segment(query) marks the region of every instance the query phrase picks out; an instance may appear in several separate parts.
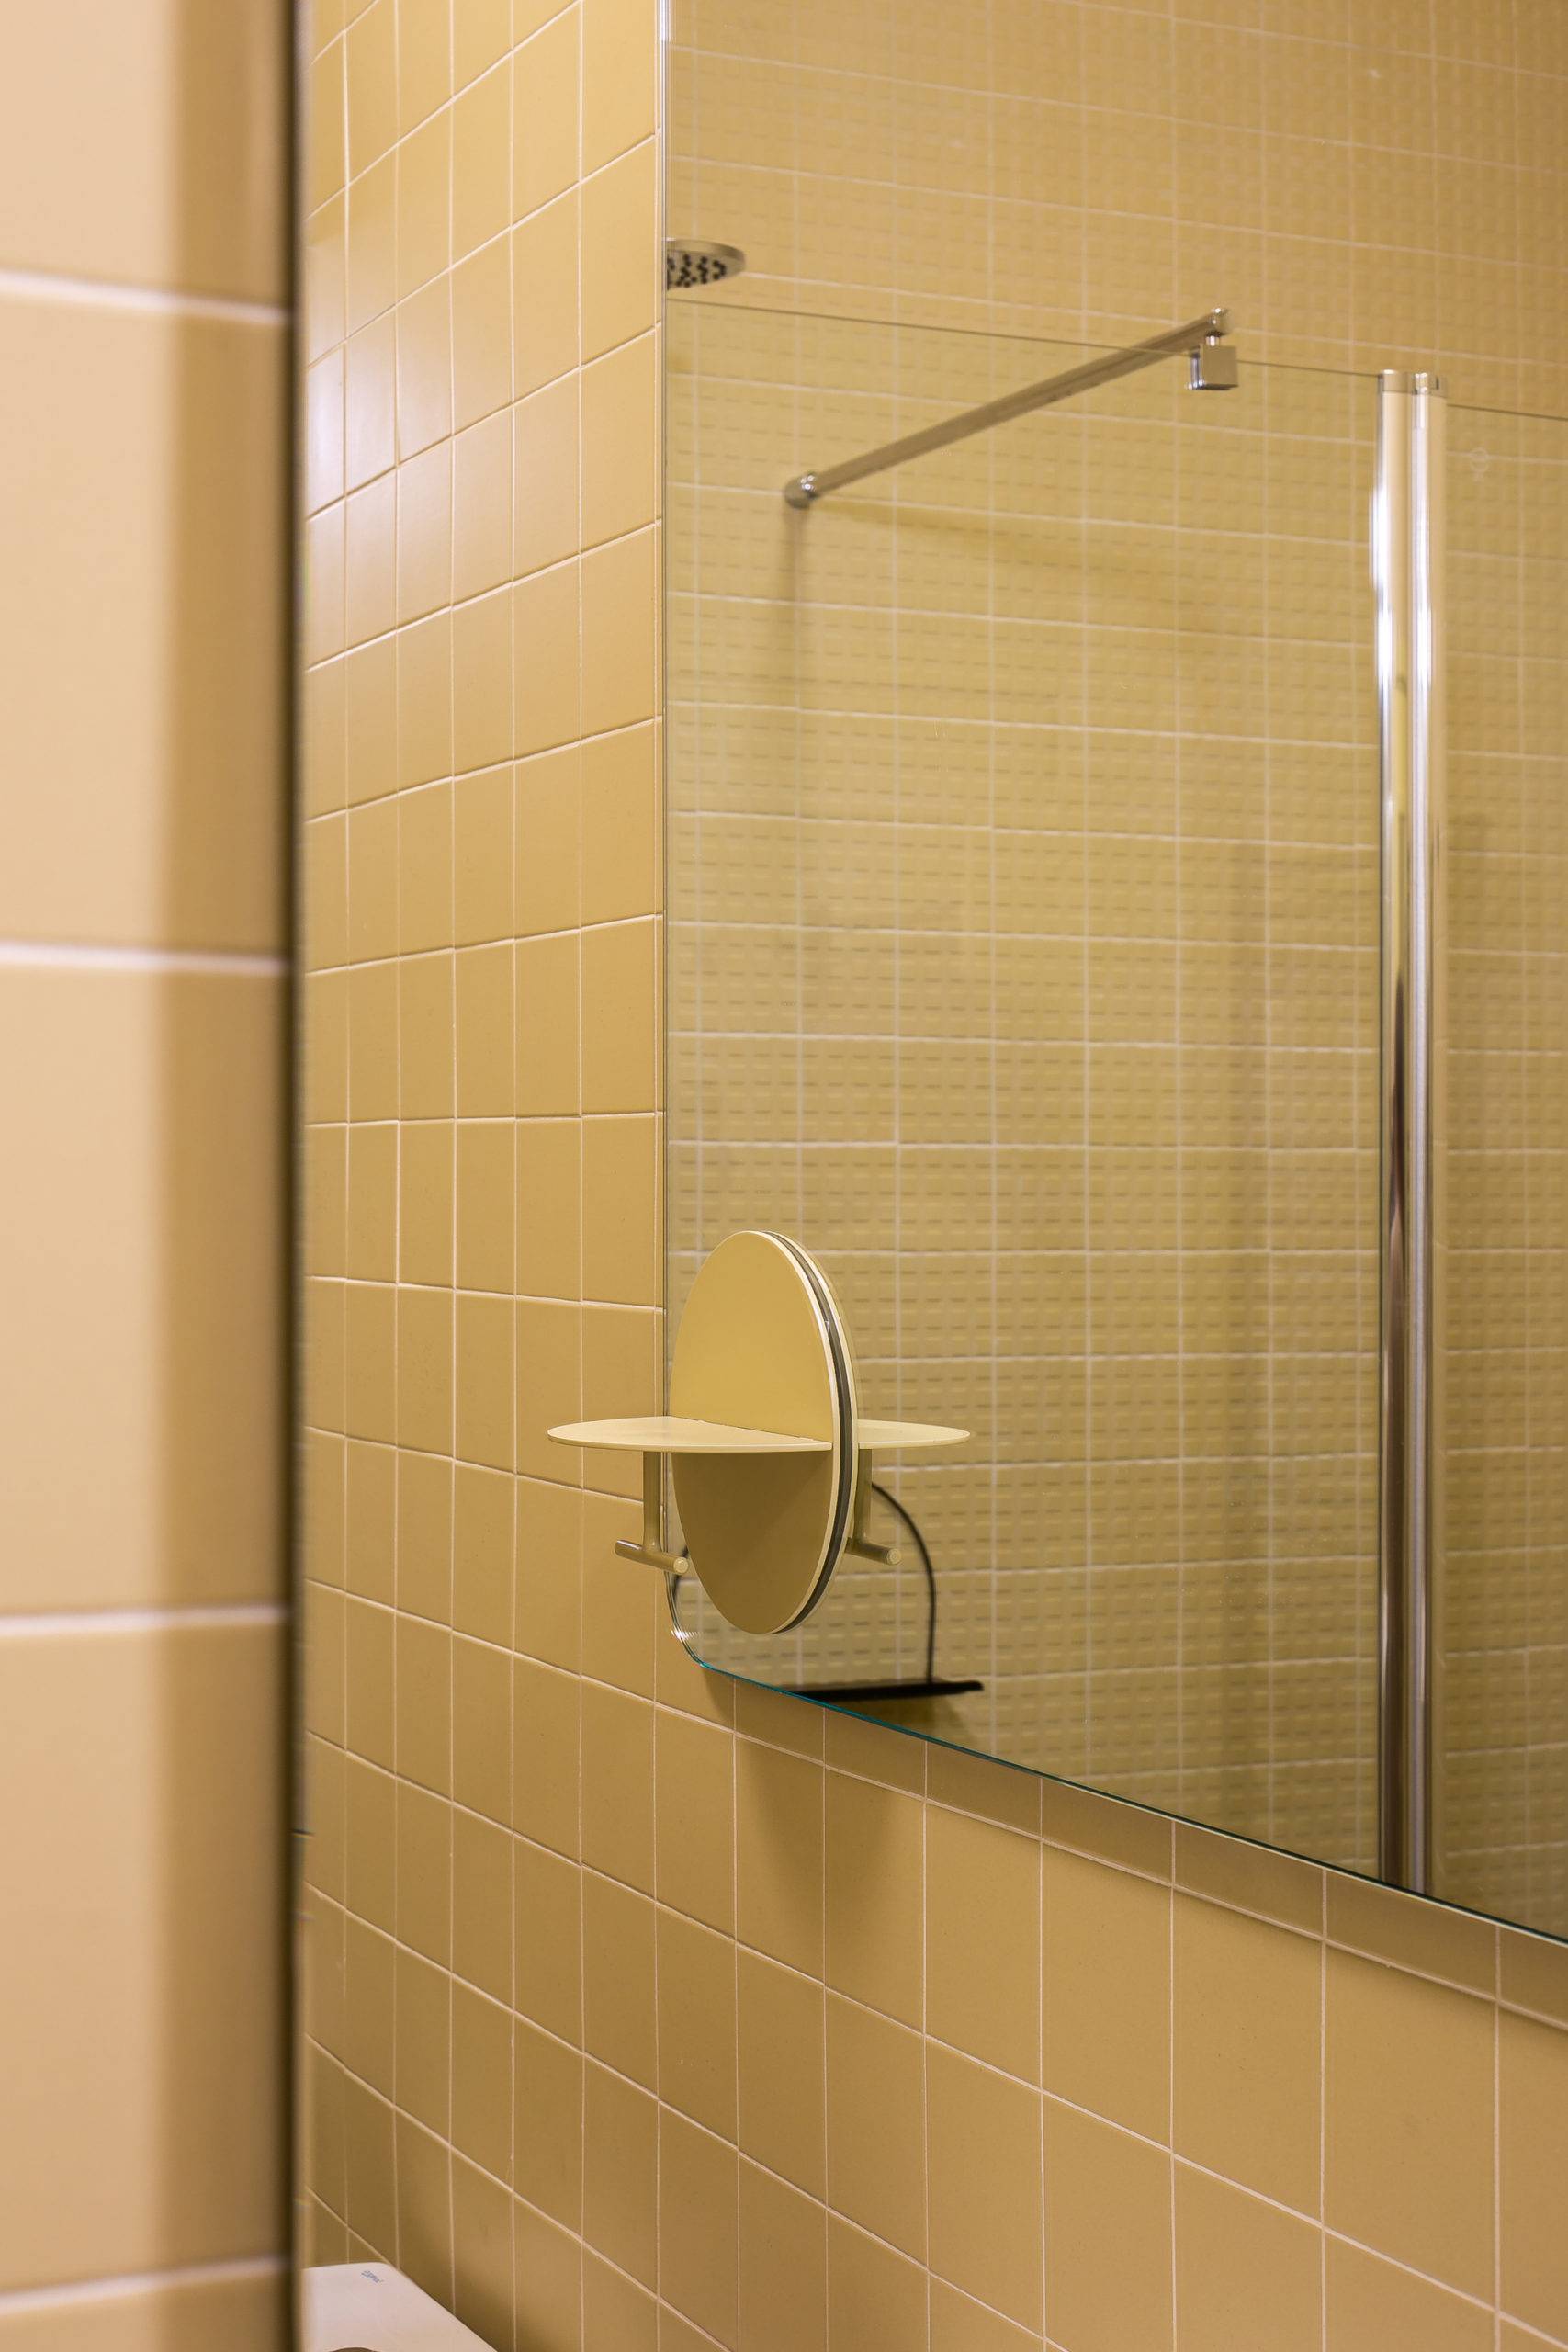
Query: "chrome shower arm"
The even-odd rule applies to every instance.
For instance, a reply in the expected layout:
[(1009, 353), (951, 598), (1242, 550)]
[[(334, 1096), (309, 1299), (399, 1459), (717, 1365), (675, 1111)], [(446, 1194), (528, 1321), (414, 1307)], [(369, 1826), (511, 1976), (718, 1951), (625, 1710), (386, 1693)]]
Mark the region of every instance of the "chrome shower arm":
[(1229, 333), (1229, 312), (1217, 308), (1187, 323), (969, 410), (834, 466), (802, 473), (784, 486), (784, 496), (792, 508), (804, 509), (837, 489), (1138, 371), (1184, 351), (1191, 357), (1190, 382), (1193, 390), (1226, 390), (1237, 382), (1235, 349), (1221, 340)]

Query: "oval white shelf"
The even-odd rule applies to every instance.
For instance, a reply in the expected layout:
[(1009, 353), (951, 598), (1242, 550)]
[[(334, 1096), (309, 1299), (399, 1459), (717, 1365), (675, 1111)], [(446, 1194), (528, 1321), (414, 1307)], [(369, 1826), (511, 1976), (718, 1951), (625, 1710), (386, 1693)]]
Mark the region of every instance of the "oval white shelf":
[[(671, 1361), (669, 1401), (685, 1410), (558, 1424), (547, 1435), (563, 1445), (642, 1455), (642, 1533), (615, 1539), (615, 1552), (674, 1577), (693, 1571), (721, 1614), (745, 1633), (783, 1632), (810, 1613), (840, 1560), (848, 1555), (882, 1567), (898, 1566), (897, 1548), (872, 1542), (867, 1527), (874, 1452), (900, 1453), (961, 1444), (969, 1433), (953, 1426), (861, 1419), (849, 1336), (827, 1278), (799, 1246), (774, 1233), (740, 1231), (719, 1242), (700, 1269), (686, 1301)], [(684, 1539), (680, 1555), (666, 1548), (662, 1530), (666, 1475)]]
[(956, 1427), (909, 1422), (874, 1420), (862, 1417), (857, 1433), (861, 1451), (914, 1451), (947, 1446), (965, 1442), (972, 1432)]
[(631, 1451), (656, 1454), (758, 1455), (825, 1453), (831, 1450), (829, 1440), (783, 1434), (676, 1415), (661, 1415), (579, 1422), (556, 1426), (547, 1432), (553, 1441), (592, 1449)]

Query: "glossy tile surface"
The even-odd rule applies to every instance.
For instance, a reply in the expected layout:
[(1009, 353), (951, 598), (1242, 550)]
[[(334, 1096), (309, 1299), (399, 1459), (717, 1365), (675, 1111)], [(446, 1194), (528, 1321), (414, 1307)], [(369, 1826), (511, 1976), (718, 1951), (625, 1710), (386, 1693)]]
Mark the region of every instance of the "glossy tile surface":
[[(1365, 2065), (1374, 2097), (1453, 1956), (1446, 1931), (1421, 1910), (1390, 1967), (1324, 1941), (1325, 1875), (1217, 1838), (1176, 1847), (1168, 1822), (850, 1723), (761, 1702), (682, 1660), (648, 1589), (607, 1548), (632, 1514), (614, 1471), (547, 1447), (542, 1430), (592, 1396), (650, 1408), (659, 1377), (657, 1292), (645, 1287), (645, 1125), (661, 1115), (658, 751), (643, 590), (656, 279), (651, 101), (634, 96), (653, 23), (611, 0), (517, 4), (512, 17), (511, 534), (505, 582), (491, 543), (459, 582), (456, 513), (421, 471), (448, 429), (413, 378), (411, 435), (384, 422), (374, 352), (347, 436), (417, 525), (396, 630), (406, 675), (436, 680), (415, 764), (400, 772), (383, 680), (368, 670), (345, 756), (308, 775), (302, 856), (331, 901), (305, 1026), (323, 1180), (307, 1231), (315, 1392), (308, 1560), (320, 1678), (312, 1743), (315, 2023), (324, 2122), (310, 2177), (313, 2250), (397, 2258), (504, 2345), (745, 2352), (1000, 2352), (1312, 2344), (1326, 2246), (1327, 2341), (1339, 2352), (1494, 2332), (1495, 2300), (1416, 2272), (1380, 2185), (1362, 2182), (1325, 2237), (1309, 2156), (1325, 2128), (1325, 2076), (1310, 1992), (1340, 1960), (1379, 1969), (1393, 2021)], [(1092, 93), (1096, 161), (1154, 202), (1168, 183), (1137, 125), (1168, 104), (1170, 18), (1075, 6), (1031, 15), (1032, 73)], [(458, 1323), (409, 1295), (513, 1300), (517, 1471), (491, 1463), (442, 1408), (439, 1444), (396, 1430)], [(410, 930), (398, 937), (396, 985), (353, 938), (334, 827), (382, 799), (396, 804)], [(397, 156), (499, 61), (491, 8), (457, 0), (454, 42), (399, 72)], [(845, 74), (891, 76), (870, 18), (813, 6), (750, 20), (775, 81), (808, 41)], [(374, 1969), (364, 2030), (345, 2013), (337, 1972), (350, 1918), (385, 1934), (387, 1836), (395, 1844), (391, 2096), (359, 2075), (349, 2049), (384, 2064), (384, 1996)], [(469, 2055), (462, 2126), (446, 2039), (459, 1997), (472, 2023), (512, 2002), (513, 2138), (505, 2159)], [(466, 695), (479, 737), (459, 752), (450, 718), (449, 615), (511, 586), (512, 630), (464, 625)], [(1505, 2195), (1503, 2276), (1527, 2300), (1552, 2278), (1530, 2194)], [(1532, 2025), (1562, 2000), (1555, 1949), (1524, 1941), (1503, 1976)], [(345, 1611), (385, 1611), (384, 1504), (356, 1450), (394, 1449), (392, 1650)], [(345, 648), (329, 530), (312, 672), (330, 718)], [(466, 1687), (486, 1720), (460, 1743), (450, 1710), (456, 1635), (514, 1659), (509, 1691), (478, 1661)], [(323, 22), (310, 78), (330, 89), (365, 43), (369, 119), (380, 104), (377, 40)], [(496, 1756), (510, 1739), (510, 1821), (452, 1794), (458, 1758)], [(1258, 29), (1182, 26), (1184, 88), (1220, 86), (1229, 45)], [(355, 1138), (395, 1121), (400, 1180), (390, 1272), (378, 1142), (354, 1193)], [(504, 1480), (515, 1509), (468, 1548), (457, 1481)], [(465, 1048), (457, 964), (508, 944), (513, 986), (471, 990)], [(331, 295), (336, 182), (312, 212), (309, 273)], [(1434, 2153), (1437, 2197), (1466, 2202), (1475, 2139)], [(933, 105), (953, 66), (948, 26), (931, 22), (918, 54)], [(411, 236), (428, 290), (450, 269), (446, 217)], [(458, 871), (491, 880), (483, 938), (458, 931)], [(1077, 130), (1030, 150), (1041, 171), (1082, 174)], [(514, 767), (515, 794), (479, 791), (458, 857), (459, 796), (495, 768)], [(400, 1674), (404, 1634), (421, 1700), (400, 1713), (370, 1683)], [(760, 201), (775, 165), (764, 124), (743, 167)], [(1347, 26), (1314, 17), (1293, 38), (1343, 46)], [(716, 168), (703, 212), (739, 201), (739, 181)], [(510, 1617), (494, 1601), (498, 1546), (512, 1569)], [(349, 1570), (355, 1493), (370, 1566)], [(1519, 2149), (1547, 2128), (1528, 2103), (1517, 2112)]]

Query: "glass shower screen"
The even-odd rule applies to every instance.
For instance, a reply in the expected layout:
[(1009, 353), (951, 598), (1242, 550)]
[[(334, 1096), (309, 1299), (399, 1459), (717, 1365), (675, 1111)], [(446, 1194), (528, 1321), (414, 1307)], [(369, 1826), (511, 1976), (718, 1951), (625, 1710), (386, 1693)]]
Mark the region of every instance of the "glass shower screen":
[(891, 1464), (873, 1532), (903, 1548), (897, 1568), (846, 1560), (817, 1611), (790, 1634), (737, 1634), (681, 1579), (677, 1622), (705, 1660), (774, 1686), (827, 1692), (894, 1724), (1359, 1869), (1376, 1863), (1379, 794), (1367, 524), (1378, 419), (1373, 379), (1247, 362), (1224, 399), (1195, 398), (1175, 362), (842, 489), (804, 513), (785, 503), (787, 481), (1089, 357), (1039, 339), (778, 311), (701, 291), (668, 302), (669, 1290), (671, 1329), (703, 1255), (740, 1226), (790, 1233), (820, 1258), (849, 1318), (868, 1414), (963, 1424), (974, 1435), (956, 1453)]
[(1448, 1227), (1446, 1417), (1435, 1783), (1439, 1893), (1568, 1936), (1568, 424), (1457, 406), (1450, 410), (1448, 466), (1449, 684)]

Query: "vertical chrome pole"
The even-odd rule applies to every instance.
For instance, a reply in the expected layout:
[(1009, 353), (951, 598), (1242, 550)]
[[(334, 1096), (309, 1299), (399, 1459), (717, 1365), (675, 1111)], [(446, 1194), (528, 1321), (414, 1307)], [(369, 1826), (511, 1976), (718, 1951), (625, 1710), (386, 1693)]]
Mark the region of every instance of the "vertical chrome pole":
[(1445, 1053), (1444, 397), (1435, 376), (1388, 372), (1380, 380), (1378, 475), (1373, 517), (1381, 765), (1382, 921), (1381, 1006), (1379, 1658), (1379, 1871), (1383, 1879), (1416, 1892), (1430, 1891), (1433, 1867), (1434, 1603), (1440, 1557), (1442, 1432), (1443, 1070)]

